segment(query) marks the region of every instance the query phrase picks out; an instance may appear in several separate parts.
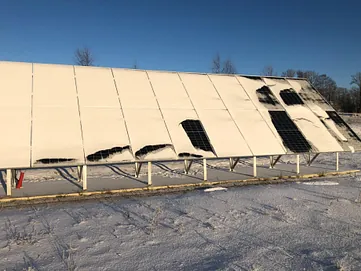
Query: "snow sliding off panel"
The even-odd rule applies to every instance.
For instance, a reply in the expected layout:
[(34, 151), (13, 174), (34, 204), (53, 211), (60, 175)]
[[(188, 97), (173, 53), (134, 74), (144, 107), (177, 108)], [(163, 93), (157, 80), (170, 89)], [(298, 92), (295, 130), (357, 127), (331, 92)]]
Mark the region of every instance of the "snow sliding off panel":
[(210, 77), (219, 94), (235, 122), (245, 139), (254, 155), (285, 154), (286, 151), (280, 143), (276, 136), (266, 122), (246, 93), (243, 88), (239, 83), (236, 77), (216, 75), (210, 75)]
[(334, 137), (330, 134), (326, 128), (313, 112), (306, 106), (300, 96), (296, 93), (286, 79), (271, 79), (265, 78), (264, 80), (273, 93), (277, 98), (293, 121), (313, 147), (312, 151), (317, 152), (335, 152), (343, 150)]
[(84, 163), (84, 155), (78, 106), (73, 66), (52, 65), (34, 64), (33, 71), (34, 80), (33, 85), (33, 107), (32, 162), (35, 167), (42, 164), (52, 164), (56, 165), (67, 164), (75, 164)]
[(22, 63), (14, 63), (0, 62), (0, 120), (2, 125), (2, 129), (0, 133), (0, 168), (25, 167), (30, 167), (30, 142), (31, 120), (31, 101), (32, 79), (32, 64)]
[(177, 158), (174, 148), (163, 119), (159, 109), (128, 109), (124, 108), (124, 115), (127, 125), (130, 139), (131, 147), (136, 159), (141, 160), (160, 160), (164, 159), (173, 160)]
[(342, 119), (337, 113), (325, 100), (306, 80), (298, 80), (286, 79), (292, 87), (302, 98), (304, 102), (310, 109), (320, 120), (342, 147), (344, 151), (350, 151), (361, 150), (361, 139), (357, 135)]
[(118, 162), (133, 160), (134, 158), (131, 152), (130, 145), (125, 123), (121, 109), (117, 92), (113, 78), (111, 69), (107, 68), (83, 67), (75, 67), (76, 78), (83, 133), (85, 155), (87, 163)]

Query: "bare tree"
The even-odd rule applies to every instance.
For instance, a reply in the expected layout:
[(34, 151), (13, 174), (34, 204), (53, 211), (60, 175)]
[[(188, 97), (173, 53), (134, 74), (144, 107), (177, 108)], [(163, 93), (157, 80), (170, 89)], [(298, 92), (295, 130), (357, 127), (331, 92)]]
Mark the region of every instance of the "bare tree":
[(214, 58), (213, 57), (212, 64), (212, 72), (215, 73), (232, 74), (236, 74), (237, 72), (236, 68), (233, 62), (229, 59), (228, 59), (222, 63), (219, 53), (218, 52)]
[(284, 72), (282, 72), (281, 76), (286, 77), (295, 77), (296, 75), (296, 71), (292, 69), (288, 69)]
[(85, 48), (80, 48), (76, 49), (75, 54), (74, 52), (75, 62), (76, 64), (82, 66), (93, 66), (94, 62), (94, 59), (93, 54), (88, 47), (83, 47)]
[(135, 61), (132, 67), (134, 69), (138, 69), (139, 68), (137, 62), (138, 61)]
[(261, 74), (267, 76), (276, 76), (277, 74), (274, 69), (273, 66), (269, 65), (267, 66), (265, 66), (262, 71)]
[(236, 68), (233, 63), (230, 59), (227, 59), (223, 64), (222, 73), (227, 74), (236, 74), (237, 72)]
[(212, 61), (212, 72), (215, 73), (221, 73), (221, 59), (219, 54), (218, 52)]
[(356, 74), (351, 76), (352, 80), (351, 81), (351, 85), (356, 85), (358, 87), (359, 91), (359, 101), (358, 112), (361, 112), (361, 72), (357, 72)]

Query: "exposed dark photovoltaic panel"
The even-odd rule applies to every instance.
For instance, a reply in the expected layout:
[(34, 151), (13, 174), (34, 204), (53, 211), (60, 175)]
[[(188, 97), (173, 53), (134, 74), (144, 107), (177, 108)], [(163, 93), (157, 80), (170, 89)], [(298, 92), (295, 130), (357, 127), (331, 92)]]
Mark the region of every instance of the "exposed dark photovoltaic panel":
[(187, 134), (192, 144), (195, 148), (201, 149), (205, 151), (209, 151), (213, 152), (213, 149), (210, 143), (207, 135), (203, 127), (203, 126), (199, 120), (186, 120), (180, 123)]
[(258, 98), (261, 103), (269, 104), (275, 106), (279, 103), (277, 99), (270, 90), (269, 87), (265, 86), (264, 86), (259, 89), (256, 90), (256, 91)]
[(360, 141), (361, 141), (361, 140), (358, 136), (347, 124), (335, 111), (326, 111), (326, 112), (331, 119), (335, 122), (335, 124), (344, 130), (346, 130), (349, 136), (354, 139)]
[(282, 111), (269, 111), (270, 116), (273, 123), (277, 131), (281, 137), (284, 144), (290, 150), (295, 153), (300, 153), (309, 152), (312, 148), (311, 146), (302, 134), (294, 123), (289, 117), (286, 112)]
[(287, 105), (303, 105), (304, 103), (299, 95), (292, 89), (286, 89), (280, 91), (280, 95), (282, 99), (285, 103)]

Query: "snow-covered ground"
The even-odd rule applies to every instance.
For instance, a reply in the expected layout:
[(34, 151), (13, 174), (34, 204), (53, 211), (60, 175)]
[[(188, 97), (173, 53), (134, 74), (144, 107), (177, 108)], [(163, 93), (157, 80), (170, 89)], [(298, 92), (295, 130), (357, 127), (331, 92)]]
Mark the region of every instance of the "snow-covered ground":
[[(0, 211), (0, 219), (2, 226), (0, 232), (0, 270), (361, 270), (361, 180), (359, 176), (349, 176), (296, 183), (250, 186), (224, 189), (198, 190), (192, 192), (148, 197), (128, 198), (105, 198), (101, 200), (32, 206), (20, 208), (4, 209)], [(340, 163), (357, 169), (361, 159), (359, 154), (349, 155), (343, 154)], [(335, 158), (330, 155), (322, 155), (317, 162), (328, 163)], [(361, 133), (361, 126), (354, 122), (353, 128)], [(292, 162), (292, 158), (286, 158), (283, 162)]]
[(3, 225), (0, 235), (0, 262), (1, 270), (361, 270), (361, 206), (360, 199), (361, 183), (358, 177), (330, 178), (328, 185), (298, 183), (275, 185), (252, 186), (207, 192), (200, 190), (183, 194), (167, 195), (143, 198), (121, 199), (110, 198), (92, 202), (57, 204), (17, 209), (1, 210), (1, 221)]

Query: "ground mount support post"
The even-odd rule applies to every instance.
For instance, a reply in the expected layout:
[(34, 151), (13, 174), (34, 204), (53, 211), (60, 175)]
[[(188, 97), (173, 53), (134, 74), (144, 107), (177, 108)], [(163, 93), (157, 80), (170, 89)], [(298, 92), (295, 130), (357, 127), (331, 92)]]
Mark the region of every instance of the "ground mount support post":
[(148, 186), (151, 186), (152, 184), (152, 163), (150, 162), (148, 162)]
[(194, 160), (184, 160), (184, 173), (187, 174), (188, 174), (192, 165), (193, 161)]
[(204, 172), (203, 173), (204, 181), (207, 181), (208, 180), (207, 171), (207, 163), (206, 159), (203, 159), (203, 170)]
[(239, 156), (238, 158), (229, 158), (229, 163), (230, 169), (228, 169), (232, 172), (233, 172), (235, 167), (238, 163), (240, 160)]
[(142, 164), (143, 163), (135, 162), (135, 177), (138, 178), (139, 176)]
[(253, 176), (256, 177), (257, 177), (257, 159), (255, 155), (253, 158)]

